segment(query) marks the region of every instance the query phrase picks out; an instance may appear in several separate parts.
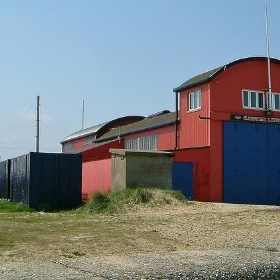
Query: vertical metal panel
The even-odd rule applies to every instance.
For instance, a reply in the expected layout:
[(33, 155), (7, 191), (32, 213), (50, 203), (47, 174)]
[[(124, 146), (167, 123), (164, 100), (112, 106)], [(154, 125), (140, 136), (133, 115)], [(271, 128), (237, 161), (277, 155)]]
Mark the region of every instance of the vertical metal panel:
[(11, 159), (11, 163), (10, 182), (11, 186), (10, 188), (11, 192), (10, 197), (11, 195), (11, 201), (14, 202), (18, 203), (22, 203), (25, 205), (29, 206), (29, 196), (30, 178), (30, 174), (29, 155), (24, 155), (19, 157)]
[(11, 160), (11, 193), (12, 201), (17, 202), (21, 202), (30, 207), (37, 208), (44, 204), (57, 209), (72, 208), (78, 206), (81, 201), (81, 155), (58, 154), (36, 153), (30, 153), (30, 154), (16, 158)]
[(10, 159), (8, 159), (8, 160), (0, 162), (0, 198), (5, 199), (10, 199)]
[(279, 163), (279, 153), (280, 147), (279, 126), (274, 125), (251, 123), (225, 122), (224, 125), (224, 202), (237, 203), (262, 204), (280, 204)]
[(267, 143), (268, 151), (267, 155), (268, 165), (267, 163), (268, 169), (268, 187), (267, 192), (268, 202), (269, 204), (273, 204), (280, 205), (280, 126), (278, 125), (270, 125), (266, 128), (268, 128), (267, 135)]
[(172, 167), (172, 187), (173, 189), (181, 191), (187, 199), (193, 200), (194, 199), (193, 186), (193, 163), (187, 162), (173, 162)]

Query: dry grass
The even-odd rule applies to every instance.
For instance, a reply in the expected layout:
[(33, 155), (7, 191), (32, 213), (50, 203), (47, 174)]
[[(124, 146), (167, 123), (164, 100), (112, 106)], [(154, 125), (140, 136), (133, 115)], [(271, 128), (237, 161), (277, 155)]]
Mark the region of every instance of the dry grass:
[[(76, 258), (82, 256), (99, 256), (140, 253), (159, 251), (219, 249), (231, 246), (254, 246), (251, 244), (267, 244), (279, 242), (280, 230), (279, 224), (280, 218), (280, 207), (264, 206), (237, 205), (193, 202), (187, 204), (157, 191), (154, 195), (157, 199), (148, 203), (126, 204), (121, 212), (113, 214), (94, 214), (81, 211), (69, 211), (53, 213), (27, 212), (18, 213), (0, 212), (0, 261), (12, 261), (38, 259), (42, 260), (64, 258)], [(268, 249), (277, 251), (279, 249), (273, 247)], [(167, 198), (168, 202), (164, 202)]]

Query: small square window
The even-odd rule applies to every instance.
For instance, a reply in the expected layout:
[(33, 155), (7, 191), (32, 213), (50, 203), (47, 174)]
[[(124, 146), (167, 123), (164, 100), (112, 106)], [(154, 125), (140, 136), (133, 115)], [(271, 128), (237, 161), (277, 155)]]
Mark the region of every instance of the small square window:
[(195, 110), (201, 108), (201, 90), (196, 90), (196, 91), (189, 93), (188, 97), (189, 99), (189, 111)]

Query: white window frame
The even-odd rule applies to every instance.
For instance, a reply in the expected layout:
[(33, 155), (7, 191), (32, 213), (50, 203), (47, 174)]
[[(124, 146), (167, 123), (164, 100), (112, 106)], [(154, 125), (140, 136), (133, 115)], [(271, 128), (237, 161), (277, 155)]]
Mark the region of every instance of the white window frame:
[[(273, 93), (269, 94), (268, 92), (267, 96), (267, 100), (268, 108), (276, 111), (280, 111), (280, 93)], [(270, 97), (271, 95), (271, 99)]]
[(125, 140), (125, 149), (134, 150), (158, 150), (158, 136), (157, 134), (153, 134), (153, 135), (144, 136), (136, 138)]
[(188, 111), (193, 111), (201, 109), (202, 99), (202, 94), (200, 89), (194, 91), (189, 93), (188, 96)]
[[(244, 109), (263, 110), (264, 110), (265, 106), (265, 100), (264, 93), (263, 91), (253, 90), (243, 89), (242, 92), (242, 104)], [(245, 95), (247, 92), (247, 100), (245, 100)], [(262, 101), (262, 105), (261, 106), (260, 101)], [(252, 97), (256, 96), (255, 97), (255, 98)], [(261, 95), (261, 100), (260, 98)]]

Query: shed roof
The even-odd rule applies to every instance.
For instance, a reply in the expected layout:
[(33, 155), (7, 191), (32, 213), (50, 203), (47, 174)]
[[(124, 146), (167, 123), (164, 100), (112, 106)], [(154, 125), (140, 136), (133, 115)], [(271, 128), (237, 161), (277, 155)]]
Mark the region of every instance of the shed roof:
[(174, 153), (172, 152), (161, 151), (155, 150), (150, 151), (152, 150), (146, 151), (148, 150), (144, 150), (138, 151), (140, 150), (122, 149), (110, 148), (109, 151), (111, 154), (127, 156), (126, 155), (138, 156), (136, 155), (152, 157), (154, 156), (159, 157), (157, 156), (174, 157)]
[(71, 134), (65, 138), (61, 141), (61, 144), (77, 139), (90, 135), (94, 134), (101, 128), (109, 122), (105, 122), (105, 123), (100, 124), (84, 129), (78, 131)]
[(131, 134), (148, 130), (163, 127), (171, 124), (175, 124), (176, 120), (176, 112), (168, 112), (170, 113), (165, 113), (161, 115), (153, 117), (148, 117), (142, 120), (128, 125), (122, 126), (118, 129), (113, 129), (108, 132), (102, 136), (98, 139), (95, 140), (95, 143), (105, 141), (116, 138)]
[(61, 141), (61, 144), (71, 141), (88, 136), (97, 134), (101, 131), (106, 129), (107, 128), (117, 126), (118, 122), (128, 120), (139, 121), (145, 118), (144, 116), (127, 116), (123, 117), (117, 118), (116, 119), (106, 122), (81, 130), (78, 131), (71, 134), (65, 138)]
[[(208, 71), (193, 77), (185, 82), (179, 86), (173, 89), (174, 92), (179, 92), (183, 90), (212, 80), (212, 79), (220, 74), (228, 68), (240, 63), (242, 63), (248, 61), (256, 60), (257, 61), (266, 61), (268, 57), (264, 57), (260, 56), (258, 57), (250, 57), (239, 59), (237, 60), (224, 65)], [(271, 61), (275, 63), (280, 64), (280, 60), (271, 57)]]

